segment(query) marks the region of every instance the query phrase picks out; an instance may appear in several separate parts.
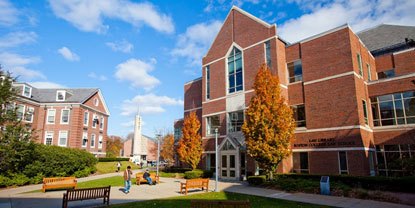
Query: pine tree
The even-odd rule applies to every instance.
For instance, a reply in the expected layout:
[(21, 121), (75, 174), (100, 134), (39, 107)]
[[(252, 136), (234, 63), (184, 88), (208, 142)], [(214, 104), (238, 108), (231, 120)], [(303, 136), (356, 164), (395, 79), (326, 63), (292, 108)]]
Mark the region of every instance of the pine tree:
[(33, 154), (35, 146), (33, 142), (32, 134), (32, 130), (29, 124), (27, 124), (21, 121), (25, 115), (19, 117), (17, 113), (17, 109), (15, 105), (17, 94), (17, 92), (12, 84), (16, 80), (7, 72), (3, 71), (0, 66), (0, 174), (5, 176), (17, 173), (21, 173), (24, 169), (25, 166), (31, 163), (34, 156)]
[(170, 164), (174, 161), (174, 138), (172, 134), (166, 134), (168, 135), (164, 136), (162, 145), (161, 154), (160, 152), (161, 157)]
[(182, 131), (183, 135), (178, 144), (177, 152), (179, 156), (179, 160), (191, 166), (192, 170), (196, 169), (196, 168), (201, 158), (202, 152), (202, 144), (201, 137), (199, 133), (200, 123), (196, 116), (195, 112), (193, 112), (185, 118)]
[(272, 179), (272, 175), (282, 160), (291, 154), (290, 147), (290, 143), (294, 136), (295, 122), (291, 108), (285, 103), (285, 99), (281, 95), (278, 78), (277, 76), (272, 75), (268, 68), (264, 63), (259, 70), (256, 76), (254, 84), (255, 95), (252, 98), (250, 102), (249, 107), (246, 112), (246, 119), (242, 129), (245, 136), (247, 148), (247, 153), (269, 172), (271, 180)]

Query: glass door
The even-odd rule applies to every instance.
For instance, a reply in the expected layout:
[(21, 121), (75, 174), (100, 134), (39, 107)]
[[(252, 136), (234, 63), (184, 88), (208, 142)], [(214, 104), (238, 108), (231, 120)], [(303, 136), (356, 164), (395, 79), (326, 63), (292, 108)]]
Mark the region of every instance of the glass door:
[(236, 176), (236, 154), (222, 154), (221, 167), (221, 177), (225, 179), (234, 179)]

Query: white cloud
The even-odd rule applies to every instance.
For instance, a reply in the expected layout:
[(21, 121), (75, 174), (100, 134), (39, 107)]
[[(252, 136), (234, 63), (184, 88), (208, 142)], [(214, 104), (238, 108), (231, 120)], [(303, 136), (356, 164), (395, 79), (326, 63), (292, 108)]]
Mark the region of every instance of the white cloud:
[(133, 127), (134, 125), (134, 120), (130, 121), (121, 123), (119, 124), (123, 127)]
[(123, 41), (113, 42), (107, 42), (106, 45), (112, 49), (112, 50), (117, 52), (118, 51), (125, 53), (129, 53), (133, 50), (134, 46), (132, 44), (125, 40), (121, 40)]
[(341, 25), (347, 23), (352, 27), (355, 32), (384, 23), (407, 25), (415, 25), (415, 1), (411, 0), (384, 0), (380, 1), (372, 0), (356, 0), (352, 1), (342, 0), (337, 0), (333, 2), (324, 1), (318, 2), (307, 0), (294, 0), (305, 12), (302, 16), (288, 20), (281, 25), (278, 26), (279, 33), (282, 38), (290, 42), (294, 42), (331, 29)]
[(13, 33), (8, 33), (8, 34), (2, 37), (0, 37), (0, 48), (6, 48), (15, 47), (20, 45), (25, 44), (36, 42), (37, 36), (38, 35), (34, 32), (11, 32)]
[(52, 82), (30, 82), (31, 85), (37, 88), (67, 88), (66, 86), (56, 83)]
[(94, 72), (92, 72), (88, 74), (88, 77), (98, 80), (103, 81), (107, 80), (107, 77), (103, 75), (99, 75)]
[(3, 52), (4, 53), (0, 53), (0, 62), (3, 66), (4, 68), (2, 69), (12, 72), (13, 76), (18, 76), (18, 77), (26, 80), (41, 79), (46, 79), (46, 78), (41, 72), (27, 68), (27, 65), (31, 64), (35, 64), (40, 62), (40, 58), (38, 57), (28, 57), (22, 56), (18, 54)]
[(10, 26), (15, 24), (19, 21), (18, 16), (19, 14), (17, 9), (7, 0), (0, 0), (0, 25), (6, 26)]
[[(246, 3), (257, 4), (261, 2), (260, 0), (234, 0), (230, 1), (222, 0), (207, 0), (207, 5), (204, 9), (204, 12), (223, 11), (229, 10), (233, 5), (240, 7), (241, 7)], [(268, 3), (268, 1), (265, 2)]]
[(153, 114), (165, 112), (164, 106), (183, 106), (183, 100), (171, 98), (167, 96), (160, 96), (150, 93), (151, 94), (138, 95), (133, 98), (134, 99), (128, 100), (124, 100), (122, 104), (121, 109), (122, 110), (121, 115), (128, 116), (135, 115), (137, 112), (139, 107), (140, 114)]
[(48, 0), (55, 15), (69, 22), (82, 31), (103, 33), (107, 31), (109, 27), (108, 25), (104, 24), (103, 19), (114, 19), (126, 22), (138, 27), (144, 24), (149, 26), (160, 32), (170, 33), (174, 32), (174, 25), (171, 17), (165, 14), (158, 12), (154, 5), (149, 2), (135, 3), (128, 0), (91, 0), (87, 1), (71, 0)]
[(188, 60), (189, 64), (193, 66), (197, 65), (201, 65), (201, 61), (204, 55), (206, 54), (209, 47), (212, 43), (217, 34), (222, 26), (222, 22), (218, 21), (213, 21), (208, 23), (201, 23), (193, 25), (187, 28), (185, 33), (179, 35), (178, 41), (176, 44), (176, 48), (173, 49), (171, 53), (175, 56), (186, 57)]
[(115, 75), (119, 80), (123, 80), (130, 81), (132, 86), (135, 87), (142, 87), (147, 90), (151, 89), (160, 83), (160, 81), (156, 78), (148, 73), (154, 70), (154, 61), (150, 61), (150, 63), (147, 63), (141, 60), (137, 59), (130, 59), (116, 66), (117, 71), (116, 71)]
[(63, 48), (58, 49), (58, 53), (62, 55), (63, 57), (69, 61), (79, 61), (80, 59), (78, 55), (66, 47), (61, 47)]

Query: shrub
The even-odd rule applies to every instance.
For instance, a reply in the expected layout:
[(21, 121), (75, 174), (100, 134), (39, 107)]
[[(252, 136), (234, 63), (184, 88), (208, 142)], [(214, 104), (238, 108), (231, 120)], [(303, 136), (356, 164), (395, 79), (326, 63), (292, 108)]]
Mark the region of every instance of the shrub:
[(103, 158), (98, 158), (98, 161), (101, 162), (110, 162), (125, 161), (129, 161), (129, 158), (116, 158), (110, 157), (107, 157)]
[(177, 167), (171, 166), (173, 167), (168, 167), (163, 170), (164, 172), (169, 173), (184, 173), (188, 171), (192, 171), (192, 169), (191, 168), (187, 168)]
[(187, 179), (202, 178), (204, 174), (205, 173), (201, 170), (194, 170), (192, 171), (186, 171), (185, 174), (185, 179)]
[(5, 176), (0, 175), (0, 187), (7, 187), (13, 185), (13, 183), (10, 178), (9, 178)]
[(247, 178), (249, 184), (252, 185), (260, 185), (264, 183), (265, 183), (266, 179), (266, 176), (264, 175), (261, 175), (257, 176), (249, 176), (248, 179)]

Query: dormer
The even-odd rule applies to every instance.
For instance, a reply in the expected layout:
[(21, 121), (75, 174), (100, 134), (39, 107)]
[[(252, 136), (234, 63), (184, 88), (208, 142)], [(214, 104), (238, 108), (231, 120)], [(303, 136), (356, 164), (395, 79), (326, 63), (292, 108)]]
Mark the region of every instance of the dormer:
[(56, 95), (56, 101), (65, 101), (66, 96), (67, 92), (64, 90), (57, 90)]
[(32, 87), (31, 87), (27, 85), (23, 85), (22, 96), (26, 97), (31, 98), (32, 94)]

